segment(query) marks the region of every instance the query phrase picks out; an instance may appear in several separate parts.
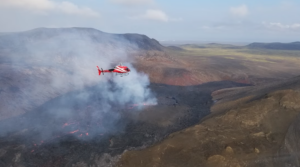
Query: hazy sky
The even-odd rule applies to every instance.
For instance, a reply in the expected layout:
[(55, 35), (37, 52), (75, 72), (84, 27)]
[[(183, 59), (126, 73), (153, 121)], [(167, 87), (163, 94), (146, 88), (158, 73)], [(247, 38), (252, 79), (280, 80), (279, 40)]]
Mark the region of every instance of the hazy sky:
[(300, 41), (300, 0), (229, 0), (141, 0), (68, 0), (64, 1), (58, 0), (0, 0), (0, 32), (7, 32), (22, 31), (40, 27), (91, 27), (105, 32), (116, 33), (138, 33), (143, 34), (161, 41), (164, 40), (170, 41), (171, 40), (218, 41), (246, 42), (260, 41), (267, 42), (277, 41), (284, 42)]

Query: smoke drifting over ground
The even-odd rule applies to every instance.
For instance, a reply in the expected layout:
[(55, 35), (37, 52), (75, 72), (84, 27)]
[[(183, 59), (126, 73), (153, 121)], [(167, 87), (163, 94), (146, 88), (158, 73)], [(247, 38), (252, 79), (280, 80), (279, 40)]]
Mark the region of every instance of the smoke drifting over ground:
[[(26, 113), (25, 115), (14, 119), (18, 119), (17, 123), (11, 125), (11, 119), (4, 121), (0, 134), (2, 137), (15, 131), (23, 130), (34, 129), (38, 138), (43, 140), (53, 137), (60, 137), (66, 135), (73, 135), (80, 138), (87, 136), (91, 137), (105, 133), (112, 133), (121, 126), (116, 126), (120, 118), (120, 111), (125, 108), (135, 105), (139, 108), (140, 104), (156, 104), (156, 100), (148, 86), (150, 83), (147, 75), (137, 72), (129, 62), (133, 61), (128, 54), (129, 51), (140, 49), (135, 44), (128, 41), (120, 36), (108, 34), (92, 29), (86, 29), (74, 28), (72, 29), (38, 29), (22, 33), (0, 36), (0, 43), (1, 50), (0, 58), (3, 63), (2, 66), (9, 66), (10, 69), (9, 74), (5, 71), (1, 73), (2, 78), (9, 78), (7, 82), (10, 82), (2, 90), (0, 95), (1, 107), (1, 118), (3, 119)], [(112, 74), (98, 75), (96, 66), (104, 68), (112, 68), (120, 62), (122, 62), (132, 70), (129, 75), (125, 77), (115, 76)]]

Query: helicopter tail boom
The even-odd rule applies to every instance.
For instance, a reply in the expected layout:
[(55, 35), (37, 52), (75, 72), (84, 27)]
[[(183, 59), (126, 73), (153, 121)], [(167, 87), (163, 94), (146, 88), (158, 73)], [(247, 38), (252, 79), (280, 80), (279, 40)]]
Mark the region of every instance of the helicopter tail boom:
[(100, 71), (100, 69), (97, 65), (98, 73), (100, 76), (102, 72), (103, 74), (104, 75), (102, 67)]

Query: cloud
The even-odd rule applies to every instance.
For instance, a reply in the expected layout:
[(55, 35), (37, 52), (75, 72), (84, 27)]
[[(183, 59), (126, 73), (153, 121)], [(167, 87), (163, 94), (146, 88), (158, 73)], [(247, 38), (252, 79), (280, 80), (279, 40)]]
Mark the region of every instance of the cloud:
[(300, 30), (300, 23), (288, 24), (283, 24), (279, 22), (262, 22), (263, 26), (269, 29), (278, 30)]
[(138, 16), (132, 17), (130, 18), (135, 19), (137, 19), (150, 20), (162, 22), (177, 21), (181, 21), (184, 19), (180, 18), (173, 18), (169, 17), (166, 13), (160, 10), (156, 10), (150, 9), (151, 10), (147, 10), (144, 14)]
[(109, 0), (112, 2), (117, 4), (128, 5), (139, 5), (150, 4), (154, 2), (153, 0)]
[(242, 6), (235, 7), (231, 7), (230, 9), (230, 13), (235, 16), (239, 17), (243, 17), (248, 15), (249, 14), (248, 7), (245, 5), (240, 5)]
[(170, 20), (169, 19), (167, 15), (162, 11), (158, 10), (147, 10), (145, 14), (140, 17), (145, 19), (152, 20), (153, 20), (166, 22)]
[(57, 6), (59, 9), (65, 13), (70, 14), (80, 15), (89, 16), (99, 16), (99, 14), (91, 9), (87, 7), (79, 7), (73, 4), (74, 3), (66, 2), (62, 2), (61, 4)]
[(201, 26), (202, 29), (211, 30), (252, 30), (258, 28), (256, 27), (261, 27), (260, 23), (255, 22), (248, 20), (242, 19), (244, 20), (226, 20), (219, 22), (213, 22), (205, 24)]
[(91, 17), (95, 17), (99, 16), (99, 14), (91, 9), (87, 7), (81, 7), (74, 4), (70, 2), (66, 1), (61, 2), (57, 2), (49, 0), (0, 0), (0, 7), (5, 8), (16, 8), (33, 11), (38, 12), (45, 12), (58, 11), (66, 14), (73, 15), (78, 15)]

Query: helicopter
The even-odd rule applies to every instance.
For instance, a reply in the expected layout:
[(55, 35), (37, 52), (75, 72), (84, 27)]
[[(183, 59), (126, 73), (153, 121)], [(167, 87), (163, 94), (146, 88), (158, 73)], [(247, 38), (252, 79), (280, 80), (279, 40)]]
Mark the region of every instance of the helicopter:
[(130, 70), (127, 66), (123, 66), (120, 62), (120, 64), (111, 69), (105, 70), (104, 71), (101, 67), (101, 70), (97, 65), (98, 73), (100, 76), (102, 72), (103, 76), (104, 74), (105, 73), (116, 73), (117, 75), (121, 75), (121, 77), (129, 75)]

